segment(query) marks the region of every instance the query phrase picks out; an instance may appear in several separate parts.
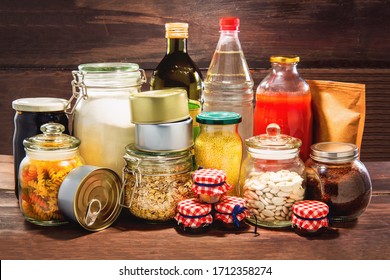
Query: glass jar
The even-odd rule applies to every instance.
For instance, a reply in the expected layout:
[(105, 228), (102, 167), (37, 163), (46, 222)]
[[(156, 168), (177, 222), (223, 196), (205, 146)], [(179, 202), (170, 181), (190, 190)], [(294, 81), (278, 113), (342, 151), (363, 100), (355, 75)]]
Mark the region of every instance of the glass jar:
[(250, 138), (245, 141), (247, 148), (248, 155), (243, 164), (241, 172), (240, 185), (240, 196), (245, 198), (250, 215), (247, 219), (249, 222), (266, 227), (274, 228), (291, 226), (292, 206), (295, 202), (303, 200), (305, 191), (305, 170), (303, 161), (299, 158), (299, 149), (301, 142), (299, 139), (285, 135), (280, 134), (280, 127), (276, 124), (270, 124), (267, 128), (266, 133)]
[(197, 115), (196, 119), (200, 126), (200, 132), (195, 142), (194, 148), (195, 150), (195, 160), (197, 168), (212, 168), (225, 171), (227, 179), (226, 182), (234, 187), (227, 192), (228, 195), (236, 195), (239, 179), (240, 170), (242, 158), (243, 147), (241, 138), (238, 132), (238, 125), (241, 121), (241, 115), (233, 112), (204, 112)]
[(26, 157), (22, 160), (19, 170), (19, 202), (21, 210), (26, 220), (34, 224), (46, 226), (58, 225), (68, 222), (58, 208), (58, 194), (60, 186), (68, 173), (75, 168), (83, 164), (83, 159), (79, 156), (78, 149), (80, 142), (77, 138), (62, 134), (65, 129), (63, 125), (56, 123), (49, 123), (41, 126), (41, 130), (43, 133), (30, 138), (25, 139), (23, 143), (26, 151)]
[(114, 170), (121, 177), (123, 165), (123, 155), (125, 151), (125, 147), (130, 143), (134, 143), (134, 125), (131, 120), (129, 101), (129, 97), (131, 93), (135, 93), (140, 91), (142, 85), (146, 80), (144, 72), (137, 64), (129, 63), (94, 63), (79, 65), (78, 70), (72, 72), (74, 79), (72, 82), (73, 90), (73, 95), (71, 100), (77, 98), (73, 111), (73, 134), (81, 140), (80, 153), (88, 165), (104, 167)]
[(368, 172), (365, 166), (359, 159), (359, 151), (356, 145), (348, 143), (334, 142), (321, 142), (311, 146), (311, 150), (310, 159), (306, 160), (307, 183), (306, 198), (325, 202), (329, 207), (330, 216), (334, 222), (344, 222), (351, 221), (359, 217), (365, 210), (369, 204), (372, 194), (372, 183)]
[(18, 198), (18, 182), (19, 166), (26, 154), (24, 149), (23, 142), (24, 139), (31, 137), (40, 133), (40, 129), (41, 125), (51, 122), (63, 124), (65, 128), (64, 132), (68, 134), (68, 118), (65, 111), (68, 102), (64, 99), (45, 97), (39, 97), (35, 98), (23, 98), (12, 101), (12, 107), (15, 111), (14, 124), (13, 147), (14, 165), (15, 187), (15, 193)]
[(191, 190), (192, 185), (191, 174), (193, 164), (191, 151), (187, 150), (178, 152), (149, 152), (137, 150), (134, 144), (129, 144), (126, 148), (126, 153), (124, 157), (126, 164), (123, 170), (124, 194), (124, 206), (127, 207), (132, 215), (150, 222), (166, 222), (172, 220), (175, 216), (177, 204), (182, 200), (193, 197)]
[(264, 132), (267, 126), (271, 123), (277, 123), (281, 129), (281, 133), (298, 138), (302, 141), (302, 145), (300, 149), (300, 156), (304, 162), (309, 156), (310, 150), (310, 146), (312, 142), (312, 123), (311, 94), (309, 86), (305, 80), (300, 75), (297, 69), (297, 65), (300, 60), (298, 56), (271, 56), (270, 61), (272, 65), (272, 70), (260, 83), (256, 91), (256, 103), (254, 115), (254, 136)]

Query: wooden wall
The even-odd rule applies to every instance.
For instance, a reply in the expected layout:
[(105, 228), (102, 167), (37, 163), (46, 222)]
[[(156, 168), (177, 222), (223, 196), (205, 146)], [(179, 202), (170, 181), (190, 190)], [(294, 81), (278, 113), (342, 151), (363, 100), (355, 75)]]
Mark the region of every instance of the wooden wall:
[(240, 1), (226, 0), (207, 1), (153, 0), (144, 1), (122, 0), (0, 0), (0, 123), (0, 154), (12, 154), (13, 112), (11, 101), (20, 97), (49, 96), (68, 98), (71, 94), (71, 70), (75, 70), (79, 64), (91, 62), (124, 61), (138, 63), (149, 75), (165, 53), (164, 26), (166, 22), (185, 21), (190, 24), (189, 52), (194, 61), (206, 72), (219, 36), (218, 21), (221, 16), (238, 16), (241, 20), (240, 41), (257, 87), (269, 69), (268, 57), (273, 54), (297, 54), (302, 58), (299, 67), (302, 76), (308, 79), (323, 79), (366, 84), (367, 113), (361, 154), (363, 160), (390, 160), (390, 2), (375, 0), (370, 1), (304, 0), (299, 1), (283, 0)]

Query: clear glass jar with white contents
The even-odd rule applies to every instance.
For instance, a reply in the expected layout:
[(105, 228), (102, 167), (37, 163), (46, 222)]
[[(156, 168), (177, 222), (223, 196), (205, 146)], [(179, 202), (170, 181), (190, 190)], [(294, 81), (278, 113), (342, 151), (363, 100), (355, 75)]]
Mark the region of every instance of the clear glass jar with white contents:
[(245, 141), (248, 153), (241, 170), (240, 183), (240, 196), (245, 198), (250, 216), (246, 219), (250, 222), (264, 227), (275, 228), (287, 227), (291, 226), (292, 206), (295, 202), (303, 200), (305, 192), (305, 169), (303, 161), (299, 157), (299, 148), (302, 142), (298, 139), (287, 135), (280, 134), (280, 127), (276, 124), (270, 124), (267, 128), (267, 133), (252, 137)]
[(129, 97), (131, 93), (140, 92), (142, 84), (146, 81), (145, 73), (137, 64), (131, 63), (93, 63), (79, 65), (78, 70), (72, 72), (74, 78), (72, 82), (73, 90), (73, 94), (72, 99), (76, 99), (72, 114), (73, 120), (73, 134), (81, 140), (80, 153), (87, 164), (112, 169), (121, 177), (123, 165), (123, 156), (126, 145), (134, 142), (135, 134), (134, 124), (131, 122), (131, 118), (129, 102)]

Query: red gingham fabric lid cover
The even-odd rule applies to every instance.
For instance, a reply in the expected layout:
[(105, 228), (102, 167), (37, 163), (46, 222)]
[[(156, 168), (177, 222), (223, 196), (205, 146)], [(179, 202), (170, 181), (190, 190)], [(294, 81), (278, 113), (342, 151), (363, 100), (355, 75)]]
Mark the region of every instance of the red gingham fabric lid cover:
[(215, 219), (223, 221), (225, 223), (235, 223), (234, 218), (235, 216), (238, 222), (240, 222), (241, 221), (248, 216), (248, 212), (246, 208), (246, 203), (244, 199), (240, 197), (232, 196), (225, 196), (220, 202), (214, 205), (215, 209)]
[(225, 193), (233, 187), (226, 182), (226, 173), (222, 170), (210, 168), (208, 169), (199, 169), (193, 172), (192, 176), (193, 182), (192, 191), (196, 194), (219, 195)]
[(298, 227), (308, 230), (315, 231), (322, 227), (328, 227), (328, 220), (327, 216), (329, 212), (329, 208), (328, 205), (322, 202), (313, 200), (304, 200), (295, 203), (292, 207), (293, 214), (292, 217), (292, 223)]
[(211, 214), (212, 209), (212, 205), (210, 204), (203, 203), (199, 201), (195, 198), (183, 200), (178, 203), (177, 209), (177, 213), (175, 217), (178, 223), (178, 224), (182, 224), (186, 227), (197, 228), (204, 224), (210, 224), (213, 222), (213, 218)]

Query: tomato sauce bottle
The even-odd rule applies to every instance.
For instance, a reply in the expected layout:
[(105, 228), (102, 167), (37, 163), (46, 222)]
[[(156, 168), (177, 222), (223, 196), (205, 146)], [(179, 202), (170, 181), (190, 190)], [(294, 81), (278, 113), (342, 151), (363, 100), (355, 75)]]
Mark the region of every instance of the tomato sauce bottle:
[(272, 70), (260, 83), (256, 91), (256, 104), (254, 114), (254, 135), (258, 135), (264, 132), (270, 123), (275, 123), (279, 125), (282, 133), (294, 137), (299, 138), (302, 142), (300, 153), (301, 159), (305, 161), (309, 156), (312, 140), (312, 124), (311, 95), (309, 86), (305, 80), (300, 76), (297, 70), (297, 65), (299, 61), (299, 56), (271, 56), (270, 61), (272, 66)]

